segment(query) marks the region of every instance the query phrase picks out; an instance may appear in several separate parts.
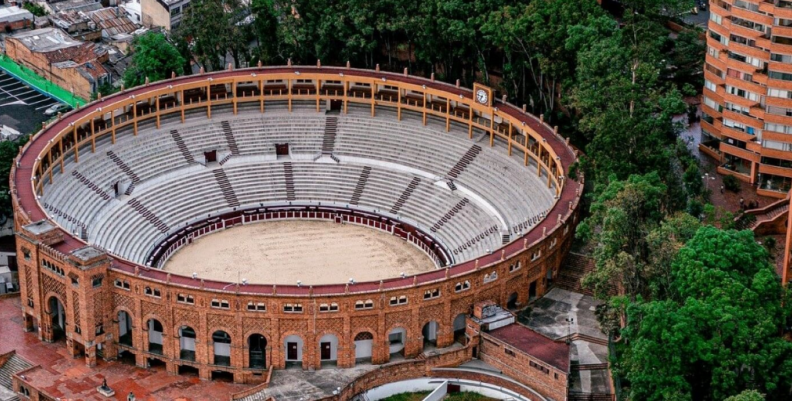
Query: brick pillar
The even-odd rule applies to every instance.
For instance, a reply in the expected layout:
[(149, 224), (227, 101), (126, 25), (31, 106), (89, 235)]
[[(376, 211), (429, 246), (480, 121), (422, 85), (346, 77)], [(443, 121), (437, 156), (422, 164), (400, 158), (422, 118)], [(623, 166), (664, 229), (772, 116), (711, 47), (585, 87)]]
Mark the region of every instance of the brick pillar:
[(97, 347), (95, 344), (89, 347), (85, 347), (85, 356), (86, 366), (93, 367), (97, 365), (96, 348)]
[(169, 375), (173, 376), (178, 375), (178, 370), (179, 366), (174, 362), (170, 361), (166, 361), (166, 371)]
[(136, 353), (135, 354), (135, 362), (137, 367), (142, 368), (147, 368), (148, 366), (147, 361), (147, 357), (142, 353), (144, 352), (138, 352)]
[(268, 348), (267, 357), (270, 363), (268, 366), (272, 366), (276, 369), (285, 369), (285, 359), (283, 339), (281, 335), (279, 324), (279, 319), (275, 318), (272, 321), (272, 344), (268, 343)]
[(211, 380), (211, 372), (210, 368), (206, 367), (202, 367), (200, 368), (199, 369), (199, 378), (202, 380), (207, 381)]
[[(106, 360), (113, 360), (117, 359), (118, 355), (118, 348), (116, 344), (113, 340), (108, 340), (104, 342), (103, 349), (103, 358)], [(112, 338), (118, 338), (115, 333)]]

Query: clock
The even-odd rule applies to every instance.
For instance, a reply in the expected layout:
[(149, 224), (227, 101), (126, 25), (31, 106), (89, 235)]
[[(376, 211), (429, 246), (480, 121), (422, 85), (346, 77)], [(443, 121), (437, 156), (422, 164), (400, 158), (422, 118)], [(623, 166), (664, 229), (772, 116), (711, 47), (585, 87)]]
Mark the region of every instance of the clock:
[(489, 96), (486, 90), (482, 89), (478, 89), (476, 92), (476, 98), (477, 102), (481, 104), (488, 105), (488, 100)]

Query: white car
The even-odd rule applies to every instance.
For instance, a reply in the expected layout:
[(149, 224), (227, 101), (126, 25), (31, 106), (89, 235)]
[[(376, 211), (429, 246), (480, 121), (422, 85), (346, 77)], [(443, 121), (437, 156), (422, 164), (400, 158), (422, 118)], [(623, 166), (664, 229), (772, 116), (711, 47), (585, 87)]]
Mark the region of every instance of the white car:
[(59, 113), (64, 113), (69, 111), (73, 108), (70, 105), (62, 103), (58, 103), (52, 106), (51, 106), (44, 111), (45, 116), (53, 116), (58, 114)]

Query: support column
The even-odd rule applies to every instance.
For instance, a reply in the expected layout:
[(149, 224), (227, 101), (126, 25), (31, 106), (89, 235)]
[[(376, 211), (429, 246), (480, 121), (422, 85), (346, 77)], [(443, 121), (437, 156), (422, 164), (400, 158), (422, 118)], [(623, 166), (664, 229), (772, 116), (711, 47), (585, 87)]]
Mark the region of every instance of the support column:
[(76, 123), (73, 127), (73, 134), (74, 144), (73, 146), (75, 154), (75, 162), (79, 164), (79, 150), (78, 141), (77, 128)]
[(398, 86), (397, 103), (397, 120), (401, 122), (402, 110), (402, 88)]
[(160, 127), (160, 96), (157, 96), (155, 102), (155, 106), (156, 126), (158, 130)]
[(211, 107), (212, 103), (211, 94), (211, 85), (207, 85), (206, 87), (207, 101), (206, 110), (207, 108), (207, 119), (211, 118)]
[(85, 356), (86, 366), (91, 367), (95, 367), (97, 363), (96, 356), (96, 344), (93, 345), (89, 347), (85, 347)]

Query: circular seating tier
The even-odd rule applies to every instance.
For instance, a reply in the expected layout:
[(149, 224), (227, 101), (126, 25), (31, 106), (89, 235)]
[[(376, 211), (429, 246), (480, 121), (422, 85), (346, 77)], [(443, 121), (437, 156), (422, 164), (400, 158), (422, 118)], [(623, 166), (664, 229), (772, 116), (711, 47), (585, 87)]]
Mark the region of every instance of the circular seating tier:
[[(467, 129), (452, 123), (448, 133), (444, 121), (429, 118), (424, 126), (421, 115), (404, 111), (400, 122), (392, 109), (380, 107), (372, 118), (370, 108), (350, 107), (347, 114), (327, 114), (297, 105), (291, 113), (281, 105), (269, 105), (265, 113), (242, 107), (235, 116), (229, 108), (212, 109), (212, 119), (204, 113), (187, 113), (185, 123), (173, 114), (162, 118), (159, 129), (152, 120), (140, 123), (136, 137), (130, 127), (116, 131), (115, 145), (108, 134), (96, 140), (94, 153), (89, 145), (79, 148), (79, 164), (71, 153), (64, 161), (64, 172), (56, 168), (54, 182), (45, 185), (41, 202), (55, 221), (87, 240), (133, 262), (143, 263), (154, 247), (187, 224), (233, 209), (291, 204), (302, 205), (318, 203), (368, 211), (400, 219), (434, 236), (453, 256), (456, 264), (492, 251), (528, 228), (520, 224), (550, 209), (555, 200), (546, 175), (537, 175), (535, 163), (524, 167), (522, 156), (509, 156), (507, 146), (475, 131), (470, 139)], [(216, 151), (217, 162), (206, 162), (204, 152)], [(288, 144), (288, 155), (276, 151), (276, 145)], [(122, 192), (116, 195), (116, 183)]]

